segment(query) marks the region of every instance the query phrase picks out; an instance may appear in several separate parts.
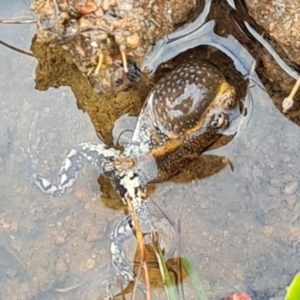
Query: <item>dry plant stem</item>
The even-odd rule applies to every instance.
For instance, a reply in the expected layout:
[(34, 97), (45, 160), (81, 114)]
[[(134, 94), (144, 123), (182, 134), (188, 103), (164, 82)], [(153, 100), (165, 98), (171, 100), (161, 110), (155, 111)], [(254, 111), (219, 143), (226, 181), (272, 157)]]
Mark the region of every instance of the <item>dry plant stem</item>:
[(132, 204), (131, 199), (126, 198), (127, 203), (128, 207), (133, 219), (135, 226), (136, 235), (138, 243), (139, 248), (141, 253), (141, 262), (143, 263), (143, 267), (145, 274), (147, 296), (147, 300), (151, 300), (151, 296), (150, 283), (147, 265), (146, 262), (146, 253), (144, 245), (143, 236), (139, 222), (135, 211), (133, 208)]
[(284, 113), (288, 111), (293, 105), (293, 99), (298, 90), (300, 86), (300, 76), (299, 76), (296, 83), (293, 88), (290, 94), (287, 98), (285, 98), (283, 102), (282, 107)]
[(89, 77), (92, 73), (94, 71), (95, 67), (91, 67), (88, 71), (87, 73), (87, 77)]
[(151, 300), (152, 299), (151, 294), (150, 280), (148, 270), (146, 261), (143, 261), (143, 267), (145, 274), (146, 286), (147, 296), (147, 300)]
[(289, 97), (294, 98), (294, 97), (300, 86), (300, 75), (299, 78), (298, 78), (296, 83), (293, 88), (289, 96)]
[(26, 55), (33, 57), (35, 56), (31, 53), (26, 51), (13, 46), (6, 43), (0, 40), (0, 44), (1, 44), (6, 47), (18, 52), (23, 54)]
[(74, 290), (78, 288), (86, 282), (82, 282), (82, 283), (77, 284), (73, 286), (66, 288), (61, 288), (63, 289), (57, 288), (55, 290), (56, 292), (61, 293), (66, 293)]
[(123, 66), (125, 72), (128, 73), (128, 67), (126, 55), (125, 51), (121, 50), (120, 50), (122, 58)]
[(99, 60), (96, 68), (94, 74), (97, 75), (98, 75), (103, 62), (103, 54), (101, 50), (99, 52)]
[(136, 299), (136, 295), (138, 286), (138, 282), (140, 278), (141, 274), (141, 271), (143, 266), (142, 261), (140, 261), (139, 268), (136, 276), (136, 280), (135, 280), (132, 292), (131, 300), (135, 300)]
[(177, 247), (178, 255), (177, 264), (179, 279), (177, 283), (176, 282), (176, 286), (178, 286), (178, 289), (180, 294), (180, 298), (183, 299), (184, 299), (183, 281), (182, 268), (182, 264), (181, 257), (182, 253), (181, 252), (182, 247), (181, 240), (181, 221), (182, 205), (181, 203), (180, 210), (180, 218), (177, 223), (177, 234), (178, 232)]
[(24, 20), (17, 20), (9, 19), (11, 20), (7, 19), (0, 19), (0, 23), (5, 24), (31, 24), (36, 23), (36, 20), (30, 20), (32, 19)]

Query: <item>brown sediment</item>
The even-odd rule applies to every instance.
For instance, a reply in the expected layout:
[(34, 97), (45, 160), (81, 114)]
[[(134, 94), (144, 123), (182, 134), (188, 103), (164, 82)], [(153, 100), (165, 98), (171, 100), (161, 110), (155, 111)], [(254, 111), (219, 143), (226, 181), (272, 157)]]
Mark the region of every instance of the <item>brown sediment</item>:
[[(139, 68), (149, 45), (171, 33), (181, 23), (187, 20), (191, 13), (197, 5), (198, 0), (188, 0), (184, 2), (176, 0), (167, 1), (145, 0), (132, 1), (128, 0), (117, 1), (113, 0), (97, 2), (93, 0), (81, 1), (47, 0), (32, 0), (31, 9), (37, 14), (37, 41), (53, 45), (61, 45), (70, 53), (75, 64), (78, 68), (88, 79), (97, 93), (110, 94), (124, 90), (133, 83), (127, 73), (131, 71), (127, 69), (127, 61), (133, 61)], [(97, 67), (97, 72), (90, 70)]]
[[(247, 32), (244, 27), (240, 26), (247, 34), (241, 33), (235, 25), (235, 19), (241, 26), (242, 20), (252, 21), (251, 25), (260, 33), (263, 31), (249, 18), (245, 5), (241, 6), (242, 1), (237, 1), (237, 7), (240, 15), (239, 16), (230, 9), (224, 0), (217, 4), (213, 3), (208, 19), (216, 19), (216, 32), (221, 35), (232, 34), (240, 41), (257, 60), (257, 70), (267, 90), (278, 109), (281, 110), (282, 101), (290, 92), (293, 87), (295, 80), (285, 73), (277, 64), (262, 46), (257, 43)], [(101, 101), (97, 100), (91, 112), (100, 116), (92, 118), (99, 121), (93, 121), (97, 128), (101, 127), (100, 132), (106, 136), (109, 132), (107, 120), (111, 110), (111, 124), (116, 118), (112, 116), (118, 116), (122, 114), (117, 112), (124, 108), (124, 113), (129, 111), (136, 115), (150, 87), (145, 88), (145, 77), (138, 85), (134, 84), (131, 91), (125, 91), (115, 96), (109, 97), (101, 97)], [(59, 64), (59, 68), (63, 68), (63, 64), (67, 63), (69, 68), (73, 69), (68, 75), (78, 74), (75, 72), (76, 67), (72, 65), (73, 57), (66, 52), (57, 49), (59, 57), (55, 55), (53, 48), (48, 49), (46, 45), (40, 53), (39, 59), (44, 61), (39, 68), (44, 70), (40, 73), (37, 79), (38, 87), (43, 90), (43, 84), (41, 84), (41, 76), (44, 76), (45, 82), (49, 82), (49, 86), (68, 85), (66, 78), (66, 74), (63, 76), (57, 76), (52, 72), (47, 75), (51, 78), (46, 78), (43, 73), (45, 69), (45, 61), (50, 59), (61, 60)], [(109, 72), (105, 73), (105, 78), (101, 77), (104, 69), (107, 71), (111, 67), (116, 68), (113, 63), (114, 59), (110, 51), (114, 48), (109, 48), (97, 53), (97, 56), (88, 57), (94, 61), (94, 67), (89, 68), (88, 71), (91, 75), (89, 79), (92, 83), (97, 85), (97, 79), (95, 79), (96, 67), (98, 64), (99, 75), (102, 79), (102, 85), (110, 86)], [(191, 52), (194, 53), (194, 57), (207, 58), (213, 61), (219, 66), (219, 50), (216, 53), (214, 48), (202, 46), (186, 53), (181, 54), (179, 58), (174, 59), (169, 65), (176, 64), (177, 60), (186, 61), (189, 57)], [(86, 110), (86, 104), (91, 102), (93, 98), (97, 98), (92, 92), (88, 84), (84, 84), (85, 77), (81, 76), (80, 83), (80, 88), (74, 84), (70, 84), (77, 98), (79, 106)], [(293, 67), (297, 67), (287, 56), (279, 44), (274, 40), (274, 36), (269, 33), (265, 33), (263, 38), (266, 38), (285, 61)], [(295, 103), (288, 116), (295, 122), (300, 124), (300, 98), (298, 92), (295, 98)], [(141, 42), (135, 33), (126, 37), (130, 45)], [(125, 76), (126, 82), (128, 83), (126, 74), (122, 66), (113, 72), (120, 77)], [(155, 76), (159, 78), (171, 70), (162, 66)], [(112, 109), (105, 109), (105, 116), (100, 121), (102, 109), (109, 103)], [(122, 56), (118, 44), (117, 52), (118, 58), (122, 63)], [(229, 73), (234, 69), (234, 65), (231, 69), (223, 68), (222, 72)], [(75, 52), (82, 51), (82, 47), (75, 43), (77, 47)], [(78, 96), (84, 88), (88, 91), (89, 96), (87, 97), (85, 92)], [(231, 83), (239, 85), (238, 81), (233, 80)], [(124, 89), (126, 85), (121, 85), (120, 90)], [(115, 103), (124, 103), (124, 107)], [(47, 53), (48, 57), (41, 57)], [(154, 83), (157, 79), (151, 79)], [(52, 51), (53, 57), (49, 56)], [(73, 82), (80, 82), (77, 79)], [(97, 108), (98, 104), (102, 108)], [(127, 54), (126, 59), (130, 58)], [(126, 47), (126, 51), (130, 48)]]
[(237, 97), (241, 98), (245, 95), (247, 80), (240, 75), (235, 69), (234, 65), (228, 57), (219, 51), (210, 47), (198, 47), (180, 55), (174, 59), (167, 65), (162, 65), (155, 76), (151, 78), (143, 76), (142, 79), (136, 86), (129, 90), (120, 92), (118, 94), (109, 96), (96, 94), (84, 77), (74, 64), (70, 55), (60, 47), (48, 47), (45, 43), (40, 43), (34, 38), (31, 49), (39, 62), (36, 71), (36, 88), (39, 90), (47, 90), (49, 87), (70, 86), (77, 100), (77, 104), (79, 108), (88, 113), (96, 130), (104, 136), (106, 142), (111, 142), (110, 134), (114, 123), (117, 118), (126, 113), (134, 115), (138, 115), (142, 104), (150, 90), (157, 80), (164, 76), (174, 67), (188, 60), (200, 59), (199, 60), (207, 59), (217, 66), (230, 84), (236, 86), (237, 93)]
[(290, 60), (299, 65), (300, 63), (300, 46), (299, 42), (300, 36), (300, 21), (299, 17), (300, 1), (289, 1), (285, 0), (279, 1), (266, 0), (256, 1), (245, 0), (248, 11), (250, 15), (257, 23), (260, 26), (275, 40), (286, 54)]
[(88, 113), (95, 128), (104, 138), (107, 143), (111, 143), (111, 130), (116, 119), (125, 113), (129, 113), (133, 115), (137, 115), (141, 106), (142, 100), (147, 92), (147, 88), (143, 88), (139, 90), (135, 89), (128, 91), (124, 91), (112, 96), (99, 95), (93, 91), (93, 89), (73, 63), (71, 56), (60, 47), (49, 47), (42, 43), (38, 43), (34, 38), (31, 49), (39, 62), (36, 71), (36, 89), (41, 90), (46, 90), (50, 87), (58, 88), (60, 86), (70, 86), (77, 100), (77, 104), (79, 108)]

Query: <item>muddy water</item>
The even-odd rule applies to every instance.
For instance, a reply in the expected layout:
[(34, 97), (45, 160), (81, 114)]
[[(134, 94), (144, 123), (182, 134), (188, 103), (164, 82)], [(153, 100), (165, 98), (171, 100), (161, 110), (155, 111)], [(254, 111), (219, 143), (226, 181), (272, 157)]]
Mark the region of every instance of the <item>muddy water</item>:
[[(105, 279), (105, 267), (109, 260), (109, 235), (124, 213), (113, 208), (119, 201), (106, 184), (99, 190), (96, 171), (86, 165), (73, 189), (61, 198), (52, 198), (31, 187), (25, 180), (25, 157), (21, 149), (27, 147), (29, 129), (35, 111), (40, 111), (37, 136), (41, 137), (39, 170), (41, 174), (54, 178), (69, 149), (79, 141), (98, 141), (88, 114), (77, 109), (75, 94), (79, 102), (75, 87), (62, 87), (41, 92), (34, 89), (36, 59), (0, 47), (0, 109), (2, 113), (1, 123), (0, 164), (1, 171), (0, 220), (0, 299), (83, 299), (87, 296), (94, 300), (103, 293), (102, 286)], [(188, 170), (174, 181), (156, 185), (152, 197), (173, 220), (182, 219), (182, 237), (188, 252), (194, 263), (210, 299), (217, 299), (238, 290), (256, 291), (261, 294), (276, 291), (286, 285), (299, 268), (300, 227), (299, 223), (300, 207), (298, 201), (300, 193), (299, 127), (285, 118), (274, 106), (268, 96), (255, 84), (251, 89), (252, 98), (247, 99), (249, 113), (241, 125), (238, 135), (227, 145), (203, 156), (193, 169)], [(98, 112), (104, 116), (108, 110), (107, 119), (97, 121), (101, 131), (101, 121), (106, 129), (102, 132), (109, 141), (109, 133), (116, 118), (126, 112), (138, 110), (142, 99), (131, 97), (124, 93), (117, 97), (102, 99), (101, 105), (87, 106), (90, 93), (86, 87), (86, 97), (80, 104), (94, 117)], [(0, 25), (0, 39), (24, 49), (29, 49), (35, 26), (10, 26)], [(28, 14), (25, 1), (1, 1), (0, 10), (7, 17)], [(234, 166), (234, 171), (224, 163), (228, 158)], [(125, 104), (130, 100), (131, 106)]]

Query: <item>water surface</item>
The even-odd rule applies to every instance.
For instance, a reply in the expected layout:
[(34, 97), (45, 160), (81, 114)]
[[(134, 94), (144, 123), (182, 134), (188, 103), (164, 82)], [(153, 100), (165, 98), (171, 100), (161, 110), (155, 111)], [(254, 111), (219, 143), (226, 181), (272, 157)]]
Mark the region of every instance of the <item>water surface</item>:
[[(39, 170), (41, 174), (54, 178), (66, 154), (79, 141), (97, 141), (96, 134), (87, 114), (77, 109), (75, 98), (68, 86), (41, 92), (34, 89), (34, 71), (37, 63), (34, 58), (23, 55), (0, 46), (0, 109), (2, 113), (0, 130), (1, 134), (0, 153), (1, 184), (0, 203), (0, 299), (82, 299), (93, 291), (89, 298), (96, 299), (97, 289), (103, 282), (105, 266), (109, 260), (109, 235), (122, 216), (122, 211), (106, 208), (100, 200), (111, 195), (100, 193), (96, 173), (89, 165), (85, 167), (76, 185), (63, 197), (53, 198), (43, 194), (28, 184), (25, 179), (25, 157), (19, 147), (27, 147), (29, 129), (35, 111), (40, 111), (37, 135), (41, 137)], [(299, 269), (300, 207), (298, 202), (300, 190), (299, 127), (285, 118), (274, 106), (268, 96), (258, 87), (253, 87), (251, 91), (253, 100), (248, 118), (244, 121), (237, 136), (229, 144), (210, 153), (228, 158), (234, 166), (234, 171), (227, 165), (219, 167), (220, 171), (212, 176), (184, 183), (168, 182), (156, 186), (153, 197), (160, 206), (173, 220), (182, 219), (182, 238), (203, 282), (210, 299), (217, 299), (237, 290), (275, 291), (285, 286)], [(0, 25), (0, 39), (24, 49), (29, 49), (35, 25)], [(1, 17), (22, 16), (28, 14), (25, 0), (12, 1), (4, 0), (0, 4)], [(212, 168), (218, 158), (203, 158), (196, 167)], [(195, 169), (189, 173), (192, 179)]]

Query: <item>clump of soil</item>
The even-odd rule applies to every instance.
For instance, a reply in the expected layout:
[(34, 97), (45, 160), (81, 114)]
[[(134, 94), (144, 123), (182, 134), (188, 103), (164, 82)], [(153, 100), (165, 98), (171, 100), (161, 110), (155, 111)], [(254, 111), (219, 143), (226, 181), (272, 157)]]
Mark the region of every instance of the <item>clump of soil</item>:
[(278, 1), (270, 0), (263, 0), (257, 1), (245, 0), (250, 16), (273, 38), (274, 38), (279, 45), (284, 51), (290, 60), (300, 65), (300, 20), (299, 16), (300, 2), (299, 0), (294, 1), (282, 0)]
[(34, 38), (31, 49), (39, 63), (36, 69), (36, 89), (41, 90), (46, 90), (50, 87), (58, 88), (60, 86), (70, 86), (77, 100), (77, 104), (79, 108), (88, 113), (97, 132), (99, 132), (107, 143), (111, 143), (111, 132), (115, 120), (125, 113), (137, 115), (140, 109), (143, 99), (150, 88), (145, 87), (141, 89), (134, 88), (129, 91), (123, 91), (111, 96), (100, 95), (94, 92), (90, 84), (73, 63), (71, 56), (60, 47), (50, 47), (42, 43), (38, 43)]

